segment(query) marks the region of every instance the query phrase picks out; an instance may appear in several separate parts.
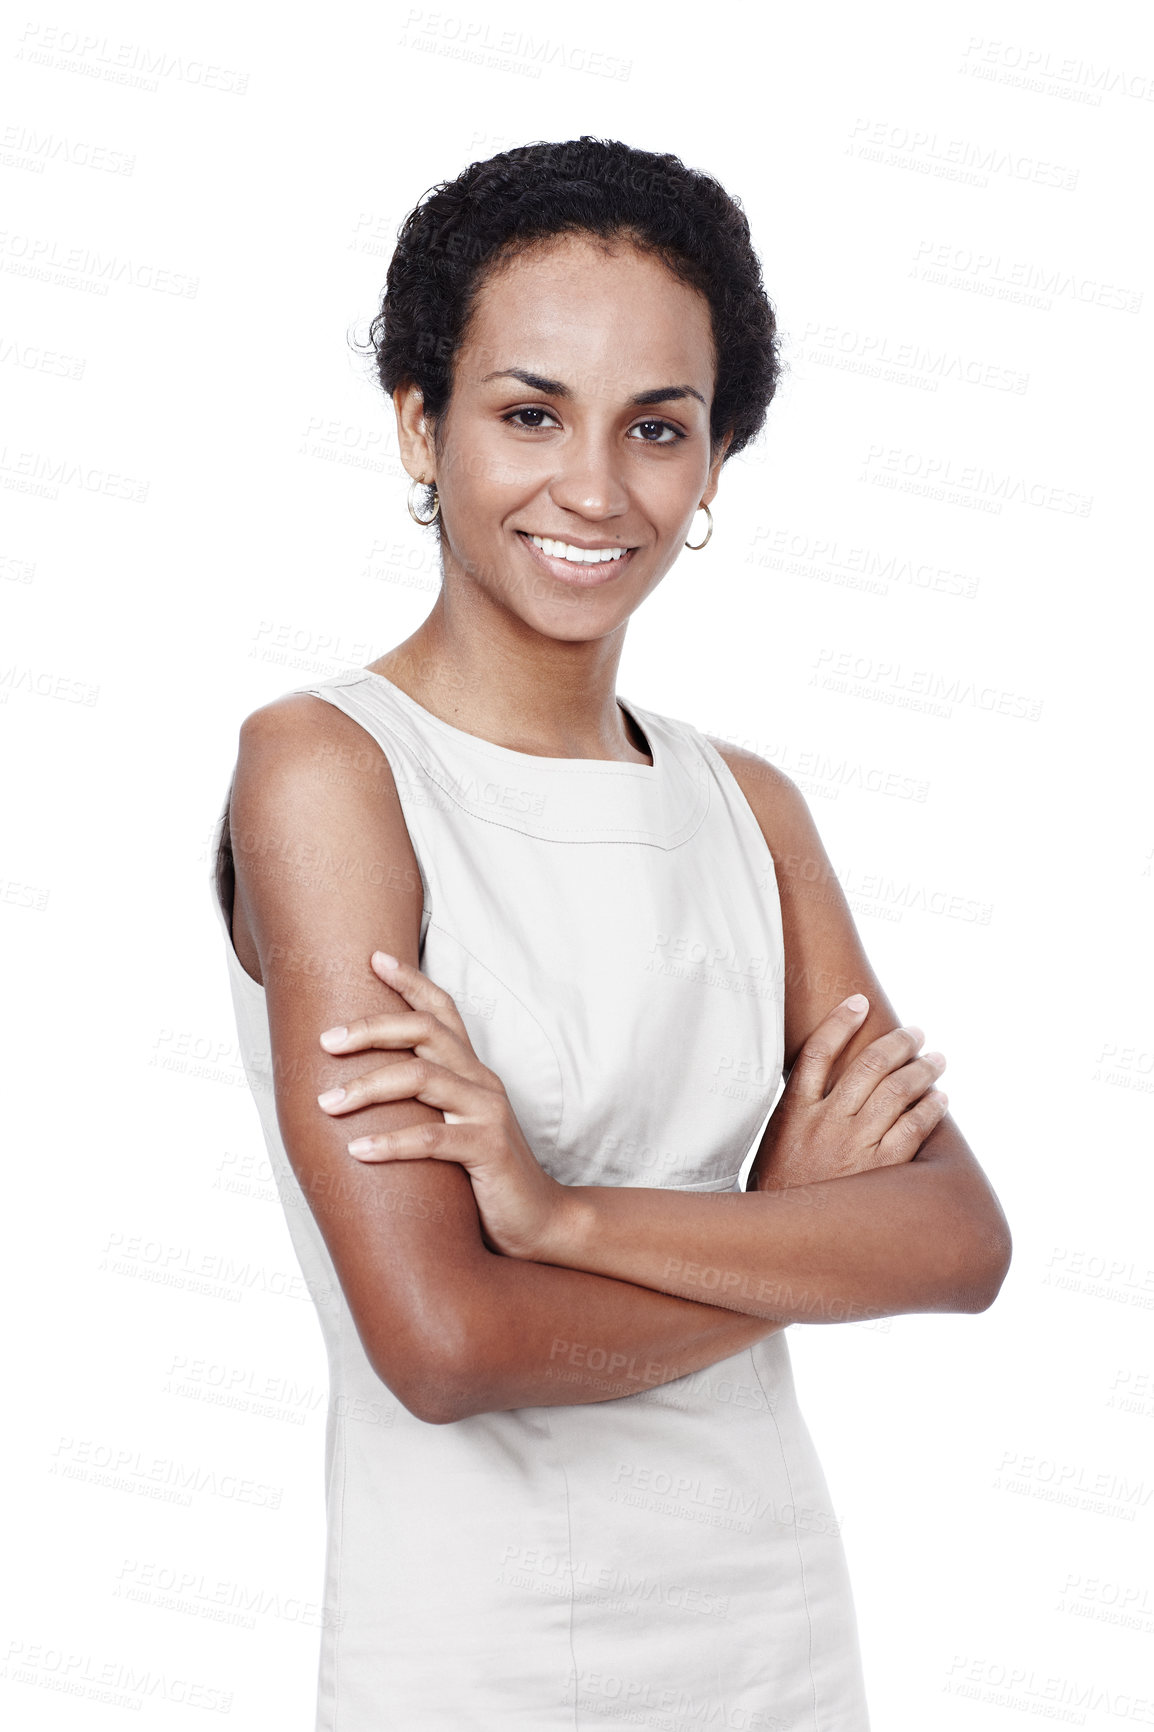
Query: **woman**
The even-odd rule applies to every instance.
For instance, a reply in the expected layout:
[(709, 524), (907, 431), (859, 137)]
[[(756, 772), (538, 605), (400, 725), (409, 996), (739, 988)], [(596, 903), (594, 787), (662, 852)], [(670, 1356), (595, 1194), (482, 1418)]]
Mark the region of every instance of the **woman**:
[[(793, 1394), (785, 1325), (990, 1305), (1009, 1264), (1009, 1233), (997, 1202), (934, 1085), (945, 1061), (898, 1021), (873, 974), (800, 792), (766, 761), (614, 694), (627, 621), (682, 551), (707, 543), (722, 464), (758, 432), (777, 380), (776, 330), (743, 214), (715, 182), (668, 157), (587, 139), (505, 151), (429, 194), (403, 225), (373, 337), (381, 381), (394, 403), (413, 516), (437, 526), (444, 582), (427, 620), (380, 659), (288, 694), (247, 717), (220, 827), (217, 888), (243, 1051), (296, 1245), (320, 1312), (333, 1376), (327, 1444), (329, 1541), (317, 1728), (731, 1727), (863, 1732), (868, 1724), (845, 1559), (820, 1466)], [(785, 1072), (788, 1080), (741, 1192), (738, 1175)]]

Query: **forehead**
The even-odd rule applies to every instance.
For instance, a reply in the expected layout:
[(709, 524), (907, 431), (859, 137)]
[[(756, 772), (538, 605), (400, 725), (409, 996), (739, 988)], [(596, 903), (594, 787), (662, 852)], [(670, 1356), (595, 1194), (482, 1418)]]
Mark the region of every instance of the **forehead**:
[(482, 285), (457, 362), (457, 380), (474, 382), (494, 369), (512, 365), (576, 385), (591, 380), (626, 392), (676, 382), (696, 385), (708, 399), (712, 389), (714, 364), (711, 312), (704, 294), (678, 279), (661, 260), (623, 240), (604, 242), (586, 236), (568, 235), (549, 239), (499, 265)]

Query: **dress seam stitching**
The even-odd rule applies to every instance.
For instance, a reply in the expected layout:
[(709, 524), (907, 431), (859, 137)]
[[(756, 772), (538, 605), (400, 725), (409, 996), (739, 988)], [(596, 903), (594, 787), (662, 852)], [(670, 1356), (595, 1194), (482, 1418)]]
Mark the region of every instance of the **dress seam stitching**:
[(490, 964), (480, 957), (451, 930), (431, 917), (427, 931), (435, 928), (453, 942), (481, 968), (491, 975), (520, 1007), (540, 1033), (552, 1056), (557, 1072), (560, 1097), (560, 1106), (556, 1131), (551, 1151), (555, 1154), (560, 1143), (565, 1111), (565, 1084), (564, 1069), (553, 1041), (536, 1014)]
[(813, 1619), (809, 1600), (804, 1556), (797, 1517), (797, 1507), (789, 1461), (774, 1403), (766, 1387), (754, 1353), (750, 1349), (750, 1359), (759, 1384), (766, 1399), (778, 1442), (778, 1446), (789, 1492), (793, 1521), (794, 1537), (801, 1583), (802, 1597), (806, 1615), (808, 1642), (807, 1662), (812, 1700), (813, 1726), (816, 1732), (820, 1732), (818, 1716), (817, 1689), (813, 1663)]
[[(339, 1612), (343, 1602), (343, 1574), (345, 1555), (344, 1535), (345, 1531), (345, 1498), (347, 1482), (348, 1454), (344, 1429), (346, 1422), (343, 1416), (338, 1416), (339, 1433), (334, 1437), (334, 1443), (340, 1446), (340, 1480), (338, 1506), (340, 1540), (337, 1546), (336, 1597), (339, 1620), (333, 1634), (333, 1725), (337, 1728), (340, 1711), (342, 1654)], [(340, 1363), (343, 1384), (345, 1381), (345, 1321), (342, 1317), (338, 1322)]]
[[(602, 837), (585, 837), (568, 834), (550, 834), (535, 830), (522, 830), (518, 824), (507, 823), (478, 811), (454, 792), (452, 786), (444, 782), (426, 760), (421, 739), (411, 719), (401, 711), (388, 716), (390, 724), (399, 721), (402, 741), (423, 776), (446, 796), (457, 809), (478, 820), (547, 842), (585, 843), (630, 841), (671, 850), (681, 846), (695, 835), (706, 820), (711, 806), (709, 777), (700, 775), (695, 778), (696, 804), (701, 808), (695, 823), (692, 814), (663, 836), (641, 832), (636, 825), (600, 826)], [(560, 759), (547, 761), (558, 768), (549, 772), (583, 776), (603, 775), (607, 769), (611, 776), (615, 767), (611, 764), (599, 765), (595, 768), (575, 768), (570, 760)], [(335, 679), (299, 689), (305, 694), (320, 697), (339, 709), (344, 707), (327, 696), (324, 686), (342, 686), (359, 683), (355, 675), (345, 679)], [(371, 699), (364, 699), (365, 707), (377, 720), (381, 720)], [(637, 773), (637, 766), (616, 766), (625, 775), (631, 777)], [(389, 754), (371, 729), (365, 728), (388, 759)], [(369, 692), (378, 689), (366, 674)], [(697, 745), (680, 733), (682, 744)], [(493, 744), (477, 737), (480, 748)], [(642, 720), (643, 712), (633, 707), (633, 714)]]
[[(558, 1450), (557, 1459), (565, 1494), (566, 1532), (569, 1566), (568, 1641), (572, 1671), (575, 1679), (578, 1675), (574, 1635), (576, 1599), (574, 1587), (574, 1570), (571, 1499), (567, 1474), (562, 1453)], [(575, 1732), (579, 1732), (580, 1697), (575, 1687), (572, 1724)], [(557, 1442), (548, 1409), (543, 1409), (543, 1416), (550, 1439), (556, 1449)]]

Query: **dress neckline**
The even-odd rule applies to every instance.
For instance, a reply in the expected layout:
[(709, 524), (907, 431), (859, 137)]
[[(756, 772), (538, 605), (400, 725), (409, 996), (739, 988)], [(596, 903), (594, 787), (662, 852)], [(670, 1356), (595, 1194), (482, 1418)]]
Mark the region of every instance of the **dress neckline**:
[(444, 734), (510, 760), (553, 768), (569, 767), (583, 771), (598, 770), (629, 775), (637, 773), (654, 778), (664, 767), (664, 750), (658, 745), (654, 730), (643, 727), (635, 709), (618, 695), (616, 703), (633, 721), (638, 733), (645, 739), (652, 759), (651, 764), (574, 757), (531, 754), (503, 746), (449, 723), (426, 708), (386, 676), (368, 667), (360, 667), (357, 672), (383, 683), (405, 707)]

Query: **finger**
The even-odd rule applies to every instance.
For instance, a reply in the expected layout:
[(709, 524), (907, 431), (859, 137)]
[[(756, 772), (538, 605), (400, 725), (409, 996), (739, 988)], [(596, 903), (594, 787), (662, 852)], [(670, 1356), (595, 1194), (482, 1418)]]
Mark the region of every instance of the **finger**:
[(427, 1059), (416, 1055), (368, 1072), (345, 1085), (325, 1091), (316, 1098), (322, 1109), (335, 1117), (373, 1105), (405, 1099), (418, 1099), (431, 1106), (453, 1113), (457, 1119), (485, 1120), (494, 1112), (495, 1096), (492, 1090), (457, 1072)]
[(935, 1084), (945, 1067), (946, 1061), (940, 1053), (924, 1054), (882, 1078), (856, 1116), (857, 1123), (868, 1130), (879, 1141), (909, 1108)]
[(464, 1138), (454, 1134), (455, 1127), (438, 1121), (428, 1121), (388, 1132), (359, 1137), (348, 1142), (348, 1152), (363, 1163), (377, 1163), (431, 1158), (456, 1162), (468, 1168), (469, 1157), (476, 1158), (475, 1138), (467, 1134)]
[(321, 1044), (330, 1052), (341, 1053), (357, 1051), (369, 1046), (389, 1047), (400, 1046), (414, 1046), (419, 1042), (433, 1038), (437, 1029), (447, 1033), (439, 1022), (428, 1013), (407, 1009), (399, 1012), (385, 1013), (355, 1019), (346, 1025), (340, 1025), (323, 1031), (319, 1037)]
[(349, 1054), (369, 1048), (393, 1049), (410, 1048), (479, 1082), (493, 1075), (480, 1061), (467, 1037), (462, 1038), (428, 1011), (407, 1010), (359, 1018), (348, 1024), (324, 1031), (318, 1038), (326, 1050), (335, 1054)]
[[(831, 1090), (841, 1108), (848, 1113), (857, 1113), (882, 1081), (893, 1072), (910, 1061), (918, 1052), (925, 1035), (920, 1028), (908, 1025), (889, 1031), (870, 1042), (858, 1053)], [(901, 1102), (902, 1108), (906, 1105), (912, 1096)]]
[(877, 1146), (881, 1165), (901, 1164), (913, 1159), (930, 1134), (943, 1119), (948, 1109), (948, 1096), (942, 1091), (935, 1088), (925, 1095), (903, 1114)]
[(805, 1102), (816, 1103), (823, 1099), (828, 1082), (830, 1067), (862, 1024), (869, 1008), (868, 1000), (861, 994), (855, 994), (836, 1006), (814, 1029), (803, 1045), (791, 1069), (789, 1081), (796, 1095)]
[(390, 986), (404, 997), (414, 1008), (429, 1011), (467, 1041), (468, 1036), (452, 996), (436, 984), (418, 968), (382, 951), (372, 953), (371, 962), (375, 972)]

